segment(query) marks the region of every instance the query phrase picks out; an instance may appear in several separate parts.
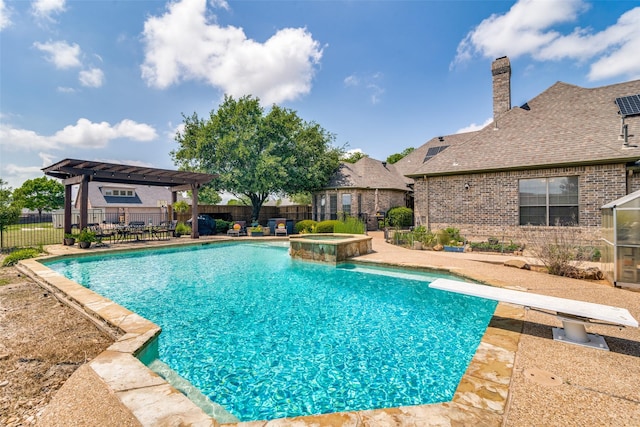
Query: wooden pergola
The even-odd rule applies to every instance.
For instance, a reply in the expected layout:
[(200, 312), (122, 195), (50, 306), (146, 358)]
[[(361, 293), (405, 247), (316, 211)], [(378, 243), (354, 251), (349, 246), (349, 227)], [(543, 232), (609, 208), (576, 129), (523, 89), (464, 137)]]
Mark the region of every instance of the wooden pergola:
[(72, 159), (65, 159), (42, 169), (46, 175), (60, 179), (65, 186), (64, 233), (71, 233), (72, 201), (72, 185), (80, 185), (78, 194), (79, 200), (80, 220), (79, 224), (80, 230), (88, 226), (88, 187), (90, 181), (126, 184), (168, 187), (172, 193), (172, 204), (177, 201), (177, 192), (190, 190), (192, 194), (192, 238), (199, 238), (198, 227), (198, 189), (213, 180), (217, 175), (201, 173), (160, 169), (138, 166)]

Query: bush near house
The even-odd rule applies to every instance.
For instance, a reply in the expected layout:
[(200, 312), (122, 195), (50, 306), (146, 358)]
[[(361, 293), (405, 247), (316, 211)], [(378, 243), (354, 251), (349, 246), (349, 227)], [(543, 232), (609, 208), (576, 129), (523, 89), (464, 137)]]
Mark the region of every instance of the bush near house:
[(447, 227), (447, 228), (440, 230), (436, 232), (438, 243), (444, 246), (451, 246), (462, 245), (467, 240), (462, 236), (460, 234), (460, 230), (456, 228), (452, 227)]
[(409, 208), (403, 207), (393, 207), (388, 211), (387, 216), (389, 224), (394, 227), (408, 227), (412, 225), (413, 221), (413, 210)]
[(592, 259), (595, 254), (595, 247), (585, 248), (583, 232), (580, 228), (575, 225), (568, 225), (564, 226), (543, 227), (539, 226), (527, 226), (520, 229), (524, 241), (526, 241), (528, 250), (545, 266), (550, 274), (570, 277), (574, 277), (577, 270), (581, 268), (584, 262)]
[(365, 223), (357, 218), (349, 216), (335, 225), (334, 230), (335, 233), (354, 234), (365, 234), (366, 228)]
[(229, 229), (232, 222), (230, 221), (224, 221), (226, 220), (216, 218), (215, 221), (216, 225), (216, 229), (218, 232), (225, 231)]
[(297, 222), (295, 225), (295, 229), (297, 233), (313, 233), (317, 224), (317, 221), (311, 220), (304, 220)]
[(341, 222), (337, 220), (326, 220), (318, 223), (317, 223), (315, 231), (317, 233), (334, 233), (335, 226)]
[(511, 253), (523, 250), (524, 246), (523, 244), (515, 243), (512, 240), (508, 243), (505, 242), (501, 243), (496, 240), (489, 239), (488, 241), (484, 242), (470, 242), (469, 245), (474, 251), (491, 252)]

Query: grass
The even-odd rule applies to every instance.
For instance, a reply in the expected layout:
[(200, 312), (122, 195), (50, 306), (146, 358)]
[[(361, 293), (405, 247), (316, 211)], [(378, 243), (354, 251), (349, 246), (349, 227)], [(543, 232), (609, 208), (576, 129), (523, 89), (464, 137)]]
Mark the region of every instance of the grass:
[(7, 227), (2, 233), (2, 242), (1, 246), (4, 250), (6, 248), (25, 247), (36, 247), (41, 245), (45, 245), (61, 243), (64, 237), (64, 232), (62, 228), (54, 228), (52, 222), (43, 222), (41, 223), (19, 224), (14, 224)]

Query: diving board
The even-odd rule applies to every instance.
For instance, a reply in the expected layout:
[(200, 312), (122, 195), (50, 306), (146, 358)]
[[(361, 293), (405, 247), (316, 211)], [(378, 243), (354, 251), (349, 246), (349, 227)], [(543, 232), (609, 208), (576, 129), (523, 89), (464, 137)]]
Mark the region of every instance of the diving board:
[(440, 278), (428, 284), (432, 288), (503, 302), (515, 304), (542, 311), (548, 314), (555, 314), (562, 323), (564, 328), (553, 328), (554, 340), (606, 350), (610, 350), (602, 336), (594, 334), (587, 334), (584, 324), (594, 323), (612, 326), (623, 326), (638, 327), (638, 322), (627, 309), (605, 305), (574, 300), (507, 289)]

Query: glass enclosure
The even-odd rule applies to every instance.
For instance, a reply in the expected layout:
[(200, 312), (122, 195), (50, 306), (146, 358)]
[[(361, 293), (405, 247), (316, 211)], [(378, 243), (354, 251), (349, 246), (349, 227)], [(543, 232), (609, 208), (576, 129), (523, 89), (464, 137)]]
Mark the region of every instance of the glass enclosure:
[(602, 238), (604, 242), (602, 257), (602, 269), (607, 278), (617, 286), (640, 288), (640, 190), (610, 203), (602, 207)]

